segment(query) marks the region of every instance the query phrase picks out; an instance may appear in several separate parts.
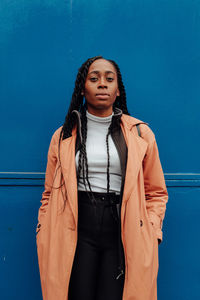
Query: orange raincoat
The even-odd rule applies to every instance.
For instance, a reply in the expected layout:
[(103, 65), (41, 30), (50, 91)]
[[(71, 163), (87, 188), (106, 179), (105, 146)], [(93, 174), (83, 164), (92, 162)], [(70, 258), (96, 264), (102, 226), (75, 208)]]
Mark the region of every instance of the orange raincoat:
[[(158, 239), (162, 242), (162, 226), (165, 213), (168, 196), (155, 138), (154, 134), (147, 124), (133, 117), (122, 114), (120, 125), (127, 145), (128, 151), (127, 164), (121, 210), (121, 236), (124, 249), (125, 259), (125, 277), (123, 295), (123, 300), (157, 300), (157, 276), (159, 263), (158, 260)], [(61, 127), (55, 131), (51, 141), (48, 153), (48, 159), (45, 180), (45, 189), (42, 195), (41, 204), (38, 215), (38, 222), (36, 240), (43, 300), (68, 300), (68, 288), (77, 242), (78, 209), (77, 192), (77, 184), (75, 158), (75, 147), (77, 128), (73, 129), (71, 137), (61, 141), (60, 148), (60, 160), (58, 154), (58, 144)], [(136, 124), (140, 124), (141, 137), (138, 136)], [(65, 207), (63, 210), (63, 192), (67, 199)], [(56, 188), (60, 186), (61, 171), (64, 179), (62, 187)]]

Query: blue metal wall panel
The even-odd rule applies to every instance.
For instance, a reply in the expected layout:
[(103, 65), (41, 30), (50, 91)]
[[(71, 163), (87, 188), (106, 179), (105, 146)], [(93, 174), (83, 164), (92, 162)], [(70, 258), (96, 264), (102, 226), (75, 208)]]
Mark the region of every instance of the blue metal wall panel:
[(40, 284), (35, 237), (35, 233), (37, 214), (39, 203), (36, 199), (39, 199), (42, 191), (43, 187), (31, 186), (15, 186), (5, 187), (1, 186), (0, 193), (0, 255), (0, 298), (3, 300), (10, 300), (14, 299), (19, 300), (25, 299), (36, 300), (42, 299)]
[(3, 171), (40, 171), (45, 169), (44, 159), (52, 132), (63, 123), (71, 95), (77, 70), (81, 63), (90, 56), (101, 54), (106, 57), (115, 59), (120, 65), (127, 91), (128, 106), (133, 115), (149, 123), (157, 137), (165, 172), (199, 172), (200, 162), (196, 159), (198, 152), (200, 79), (200, 38), (199, 34), (200, 26), (200, 1), (178, 0), (158, 1), (154, 0), (136, 1), (119, 0), (67, 1), (26, 1), (22, 0), (14, 1), (1, 0), (0, 7), (1, 21), (0, 34), (1, 38), (0, 49), (1, 114), (2, 126), (7, 126), (1, 137), (2, 144), (0, 162)]
[(200, 205), (200, 178), (199, 141), (200, 127), (199, 123), (200, 73), (200, 1), (182, 0), (142, 0), (104, 0), (100, 1), (68, 0), (37, 0), (33, 1), (17, 0), (0, 0), (0, 100), (1, 124), (0, 187), (0, 291), (2, 300), (21, 299), (40, 300), (41, 296), (35, 244), (35, 229), (43, 184), (47, 153), (50, 139), (55, 129), (62, 125), (66, 114), (73, 89), (76, 73), (83, 61), (92, 56), (100, 55), (117, 60), (121, 69), (127, 93), (128, 106), (132, 115), (147, 122), (155, 133), (166, 178), (170, 196), (164, 224), (164, 242), (159, 247), (160, 263), (158, 282), (158, 300), (179, 299), (183, 300), (200, 299), (200, 262), (198, 256), (200, 246), (198, 237)]
[[(39, 273), (36, 252), (35, 235), (35, 231), (39, 201), (43, 188), (42, 182), (38, 183), (37, 179), (32, 179), (35, 183), (19, 186), (22, 182), (20, 180), (17, 186), (1, 186), (0, 193), (1, 197), (0, 224), (0, 231), (1, 235), (0, 244), (0, 283), (1, 299), (7, 300), (18, 299), (42, 300), (39, 278)], [(189, 300), (199, 300), (200, 290), (199, 277), (200, 279), (199, 266), (200, 241), (199, 238), (200, 218), (200, 204), (199, 200), (200, 192), (200, 179), (197, 186), (182, 187), (182, 180), (177, 181), (175, 188), (171, 181), (167, 179), (167, 183), (169, 194), (169, 200), (163, 230), (163, 242), (159, 247), (159, 264), (160, 266), (158, 276), (158, 300), (178, 299)], [(8, 178), (7, 183), (10, 183)]]

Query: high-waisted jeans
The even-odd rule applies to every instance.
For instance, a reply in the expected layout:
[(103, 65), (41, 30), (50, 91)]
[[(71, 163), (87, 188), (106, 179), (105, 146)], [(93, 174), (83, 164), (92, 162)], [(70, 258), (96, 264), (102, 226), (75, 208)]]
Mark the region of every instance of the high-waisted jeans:
[(122, 300), (124, 281), (124, 275), (117, 280), (116, 279), (118, 259), (118, 228), (117, 211), (115, 201), (120, 200), (112, 192), (109, 197), (106, 198), (106, 194), (98, 193), (94, 193), (97, 205), (96, 206), (96, 213), (95, 215), (94, 207), (86, 192), (78, 192), (78, 239), (69, 286), (69, 300)]

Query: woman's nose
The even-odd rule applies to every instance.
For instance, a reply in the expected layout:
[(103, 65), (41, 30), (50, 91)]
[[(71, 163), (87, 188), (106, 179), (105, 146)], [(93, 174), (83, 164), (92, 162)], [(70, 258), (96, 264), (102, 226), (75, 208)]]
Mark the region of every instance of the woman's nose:
[(99, 79), (99, 83), (98, 87), (102, 88), (101, 87), (107, 88), (107, 84), (105, 79), (103, 77)]

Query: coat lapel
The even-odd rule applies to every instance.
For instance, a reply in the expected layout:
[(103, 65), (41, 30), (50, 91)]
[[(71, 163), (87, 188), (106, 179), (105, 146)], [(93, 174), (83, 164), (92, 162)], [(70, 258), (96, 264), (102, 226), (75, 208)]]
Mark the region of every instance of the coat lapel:
[(127, 144), (128, 150), (127, 164), (126, 171), (124, 189), (123, 199), (122, 202), (127, 202), (133, 190), (137, 184), (136, 183), (139, 171), (141, 167), (143, 159), (145, 155), (148, 143), (143, 139), (135, 134), (131, 128), (132, 127), (127, 126), (122, 123), (122, 130)]
[(75, 153), (76, 132), (76, 128), (75, 127), (72, 132), (72, 136), (66, 139), (61, 142), (60, 153), (60, 157), (62, 170), (65, 183), (65, 185), (67, 193), (67, 201), (69, 201), (70, 206), (72, 210), (73, 216), (74, 214), (75, 223), (77, 226), (78, 207), (77, 202), (77, 181), (76, 174)]

